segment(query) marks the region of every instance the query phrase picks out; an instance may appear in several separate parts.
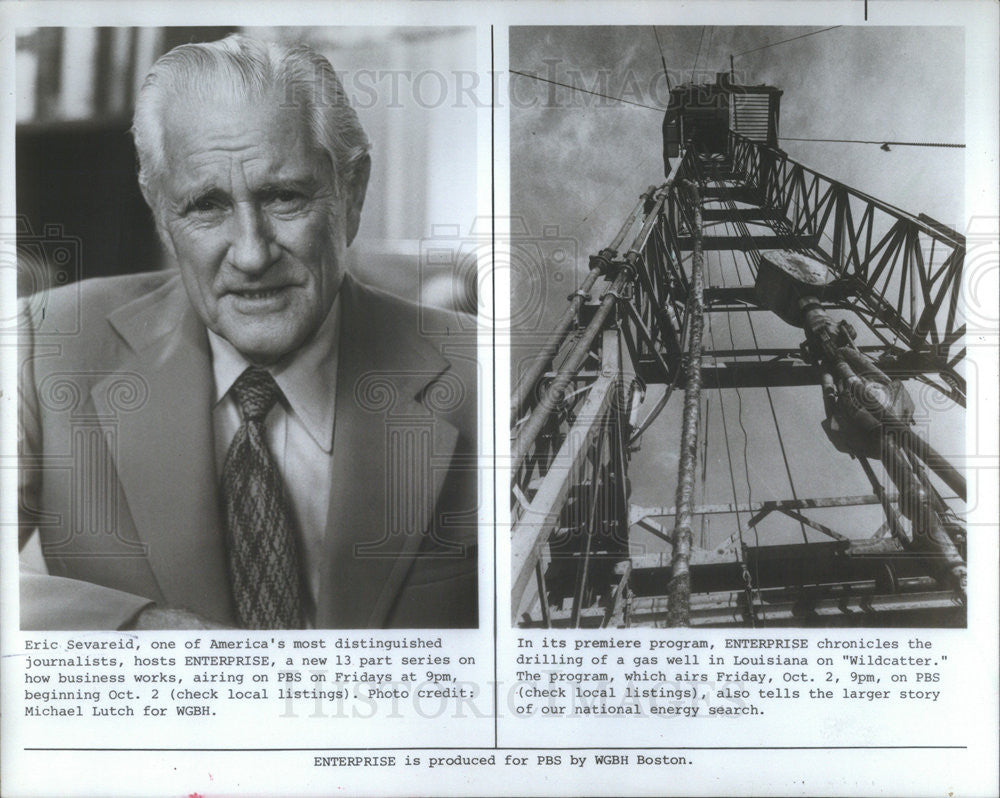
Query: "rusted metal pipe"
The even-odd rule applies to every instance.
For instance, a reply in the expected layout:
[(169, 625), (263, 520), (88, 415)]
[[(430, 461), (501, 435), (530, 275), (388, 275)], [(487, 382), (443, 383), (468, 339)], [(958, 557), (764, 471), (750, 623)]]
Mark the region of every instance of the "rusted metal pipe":
[[(583, 364), (597, 336), (606, 323), (618, 300), (635, 276), (634, 270), (626, 263), (620, 265), (620, 270), (610, 286), (603, 294), (598, 309), (557, 374), (527, 420), (520, 428), (511, 449), (512, 473), (517, 473), (532, 446), (553, 412), (561, 403), (569, 384)], [(662, 207), (665, 195), (661, 192), (646, 215), (645, 221), (629, 248), (629, 252), (641, 247), (650, 234)], [(644, 205), (653, 199), (651, 188), (642, 197)]]
[(609, 345), (607, 338), (617, 336), (614, 330), (605, 330), (600, 376), (593, 382), (585, 399), (576, 410), (576, 420), (568, 431), (529, 505), (521, 516), (511, 535), (511, 565), (512, 575), (511, 598), (512, 621), (516, 621), (533, 569), (552, 533), (557, 528), (575, 477), (580, 471), (600, 428), (606, 421), (607, 415), (616, 399), (622, 378), (618, 347)]
[(910, 542), (906, 535), (898, 512), (893, 503), (899, 497), (889, 495), (875, 473), (867, 458), (859, 455), (858, 460), (866, 474), (872, 486), (874, 493), (883, 509), (891, 535), (899, 544), (909, 548)]
[(521, 415), (531, 393), (561, 347), (569, 330), (577, 317), (588, 293), (601, 274), (609, 270), (611, 262), (617, 257), (619, 249), (628, 231), (642, 212), (646, 198), (645, 193), (639, 199), (631, 212), (610, 244), (596, 256), (591, 257), (591, 268), (578, 290), (570, 298), (570, 303), (558, 321), (553, 331), (521, 377), (518, 381), (511, 400), (511, 425)]
[(900, 492), (899, 505), (901, 513), (912, 521), (913, 531), (912, 547), (928, 554), (942, 575), (961, 596), (965, 597), (967, 588), (967, 567), (956, 547), (944, 528), (937, 511), (935, 497), (922, 482), (893, 435), (884, 436), (882, 444), (882, 459), (889, 477), (897, 486)]
[(568, 332), (576, 319), (586, 297), (601, 273), (601, 267), (596, 266), (591, 269), (576, 293), (570, 297), (570, 303), (559, 319), (553, 332), (536, 355), (528, 369), (523, 374), (518, 382), (511, 399), (511, 425), (516, 422), (538, 381), (549, 367), (553, 359), (562, 345)]
[(967, 497), (967, 484), (964, 475), (948, 462), (946, 458), (934, 449), (916, 430), (906, 428), (903, 444), (925, 463), (940, 479), (964, 501)]
[[(803, 327), (809, 339), (817, 344), (833, 376), (837, 377), (846, 390), (852, 391), (859, 396), (863, 394), (866, 384), (842, 358), (829, 332), (836, 326), (816, 297), (806, 296), (799, 300), (803, 315)], [(896, 416), (891, 407), (867, 408), (892, 431), (900, 433), (899, 445), (922, 460), (940, 479), (964, 501), (967, 493), (966, 479), (963, 474), (938, 452), (915, 430), (911, 428), (909, 422)], [(871, 370), (888, 384), (889, 378), (871, 361)]]
[(704, 288), (702, 240), (702, 216), (700, 202), (700, 193), (696, 184), (687, 181), (694, 212), (694, 243), (689, 317), (691, 326), (687, 360), (685, 364), (686, 380), (677, 486), (675, 503), (677, 510), (672, 538), (671, 574), (668, 586), (668, 624), (673, 627), (690, 627), (690, 559), (693, 539), (692, 526), (693, 495), (697, 466), (697, 448), (700, 419), (702, 342), (704, 322)]
[(569, 384), (587, 357), (594, 341), (604, 326), (622, 291), (631, 279), (631, 271), (623, 268), (603, 296), (601, 302), (595, 314), (563, 365), (528, 419), (520, 429), (512, 447), (512, 470), (515, 474), (522, 464), (528, 452), (547, 422), (553, 411), (557, 409), (563, 400)]

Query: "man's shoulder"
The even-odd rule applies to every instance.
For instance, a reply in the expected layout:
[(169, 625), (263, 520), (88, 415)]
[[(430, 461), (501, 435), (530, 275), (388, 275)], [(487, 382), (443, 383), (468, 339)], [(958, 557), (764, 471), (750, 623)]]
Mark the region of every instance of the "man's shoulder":
[(350, 288), (359, 301), (375, 312), (416, 334), (432, 337), (443, 336), (461, 338), (474, 341), (477, 329), (477, 322), (475, 317), (465, 312), (448, 308), (420, 303), (399, 296), (364, 282), (352, 276), (349, 281)]
[(460, 311), (417, 303), (352, 279), (347, 282), (349, 300), (359, 310), (364, 328), (360, 332), (393, 349), (388, 361), (404, 362), (416, 371), (430, 369), (434, 376), (426, 390), (436, 400), (445, 397), (443, 402), (434, 401), (438, 411), (464, 430), (474, 430), (475, 424), (479, 378), (477, 355), (477, 319)]
[(132, 350), (132, 342), (122, 336), (122, 330), (136, 331), (147, 339), (176, 324), (169, 314), (143, 311), (167, 305), (160, 300), (177, 290), (177, 273), (164, 271), (116, 277), (89, 279), (32, 296), (22, 301), (19, 320), (19, 348), (22, 360), (31, 360), (35, 375), (40, 379), (48, 372), (70, 369), (77, 374), (95, 374), (117, 367)]
[(352, 278), (349, 283), (351, 299), (361, 309), (364, 323), (370, 326), (370, 333), (390, 342), (403, 351), (410, 351), (414, 344), (432, 349), (456, 368), (463, 369), (470, 360), (474, 364), (476, 357), (478, 323), (475, 317), (461, 311), (419, 303), (395, 295)]
[(169, 288), (177, 277), (177, 271), (156, 271), (127, 275), (87, 279), (50, 290), (39, 292), (24, 300), (30, 325), (39, 334), (85, 333), (87, 329), (102, 329), (104, 319), (119, 309), (146, 296), (155, 296), (159, 291)]

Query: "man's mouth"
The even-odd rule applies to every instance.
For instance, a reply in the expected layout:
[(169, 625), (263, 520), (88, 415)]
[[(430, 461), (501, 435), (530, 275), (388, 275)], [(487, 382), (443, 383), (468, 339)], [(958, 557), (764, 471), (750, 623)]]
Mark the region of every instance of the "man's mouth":
[(254, 300), (271, 298), (278, 295), (283, 290), (283, 287), (276, 288), (249, 290), (239, 290), (231, 292), (242, 298)]
[(235, 308), (240, 312), (248, 314), (254, 314), (269, 313), (279, 311), (286, 307), (290, 296), (289, 292), (293, 286), (287, 285), (274, 287), (247, 289), (235, 289), (228, 291), (233, 300)]

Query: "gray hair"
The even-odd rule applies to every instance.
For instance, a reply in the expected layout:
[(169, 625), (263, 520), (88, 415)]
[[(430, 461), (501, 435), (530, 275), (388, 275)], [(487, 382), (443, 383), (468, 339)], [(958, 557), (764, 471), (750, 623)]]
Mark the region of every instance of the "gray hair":
[(245, 100), (258, 98), (277, 86), (285, 91), (284, 103), (298, 105), (302, 110), (315, 144), (329, 155), (340, 187), (350, 187), (369, 150), (369, 141), (348, 101), (340, 80), (327, 59), (307, 45), (289, 45), (259, 41), (239, 34), (218, 41), (178, 46), (159, 58), (146, 76), (137, 98), (132, 130), (139, 161), (138, 181), (148, 201), (156, 196), (156, 184), (165, 169), (162, 105), (172, 99), (188, 97), (210, 102), (222, 99), (219, 92), (230, 92), (229, 99)]

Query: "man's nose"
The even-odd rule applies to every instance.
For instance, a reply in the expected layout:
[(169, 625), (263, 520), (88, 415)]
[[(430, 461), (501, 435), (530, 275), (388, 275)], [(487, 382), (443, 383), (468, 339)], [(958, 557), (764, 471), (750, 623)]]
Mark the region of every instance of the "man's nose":
[(233, 266), (240, 271), (250, 275), (258, 274), (266, 270), (273, 262), (277, 256), (273, 232), (269, 223), (259, 209), (248, 203), (242, 203), (237, 206), (233, 219), (233, 228), (228, 259)]

